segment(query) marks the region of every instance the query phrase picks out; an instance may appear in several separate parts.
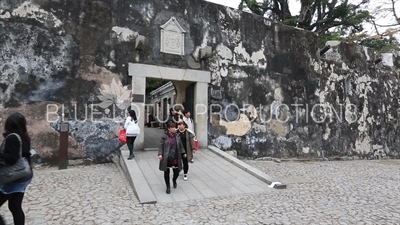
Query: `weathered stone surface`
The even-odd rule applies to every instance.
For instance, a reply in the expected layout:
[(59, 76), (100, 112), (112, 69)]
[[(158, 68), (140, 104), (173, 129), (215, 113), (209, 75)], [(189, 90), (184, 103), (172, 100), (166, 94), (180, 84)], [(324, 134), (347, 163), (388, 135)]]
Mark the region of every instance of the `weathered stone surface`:
[[(119, 134), (119, 130), (122, 128), (119, 124), (112, 121), (108, 121), (86, 122), (86, 123), (74, 121), (70, 121), (69, 124), (70, 133), (72, 138), (83, 145), (85, 149), (85, 155), (82, 155), (82, 157), (87, 157), (101, 161), (106, 160), (108, 156), (109, 156), (120, 148), (123, 145), (118, 141), (117, 136)], [(60, 130), (60, 126), (61, 118), (51, 124), (53, 128), (58, 131)]]
[[(56, 162), (58, 158), (59, 142), (59, 133), (49, 125), (50, 123), (46, 121), (53, 119), (52, 115), (47, 116), (46, 110), (48, 105), (58, 105), (53, 102), (38, 102), (40, 103), (25, 104), (15, 108), (8, 108), (4, 109), (0, 115), (0, 132), (3, 133), (4, 131), (4, 123), (7, 117), (11, 114), (15, 112), (19, 112), (26, 116), (29, 128), (28, 132), (32, 141), (32, 149), (36, 149), (35, 150), (37, 154), (34, 158), (34, 161), (41, 163), (47, 161), (51, 163)], [(85, 156), (85, 152), (81, 149), (85, 146), (82, 146), (79, 141), (71, 137), (70, 136), (69, 141), (68, 153), (70, 158), (80, 158)]]
[(0, 77), (0, 83), (2, 94), (0, 97), (0, 109), (6, 107), (13, 107), (28, 103), (43, 101), (59, 101), (68, 98), (68, 85), (75, 81), (77, 68), (79, 64), (79, 55), (78, 46), (72, 35), (59, 36), (39, 26), (34, 26), (20, 22), (6, 22), (0, 20), (0, 47), (3, 53), (0, 59), (0, 70), (2, 74)]
[[(246, 161), (251, 165), (256, 167), (264, 172), (285, 180), (288, 185), (286, 189), (249, 194), (224, 197), (209, 198), (179, 202), (172, 207), (170, 203), (144, 205), (140, 204), (123, 173), (115, 164), (106, 164), (91, 166), (70, 167), (66, 170), (58, 170), (54, 168), (35, 169), (35, 176), (25, 195), (23, 206), (26, 217), (26, 224), (38, 225), (55, 224), (119, 224), (123, 225), (138, 224), (267, 224), (297, 224), (301, 225), (322, 224), (397, 224), (400, 219), (398, 199), (400, 198), (399, 185), (398, 162), (390, 160), (380, 161), (362, 161), (335, 162), (285, 163), (277, 164), (272, 162), (252, 161)], [(0, 209), (0, 214), (5, 217), (7, 224), (12, 224), (12, 216), (5, 204)], [(186, 182), (196, 182), (193, 178)]]
[[(93, 128), (92, 113), (97, 120), (108, 118), (109, 126), (100, 126), (93, 129), (99, 133), (97, 137), (89, 132), (71, 136), (71, 151), (82, 157), (103, 157), (117, 149), (115, 119), (122, 118), (130, 102), (131, 79), (128, 75), (128, 63), (138, 63), (167, 66), (178, 68), (211, 71), (212, 79), (209, 88), (209, 105), (213, 110), (209, 112), (209, 142), (228, 150), (235, 149), (241, 157), (311, 157), (356, 156), (362, 158), (373, 158), (375, 149), (383, 149), (387, 157), (399, 157), (398, 98), (400, 56), (395, 54), (376, 54), (372, 50), (344, 43), (334, 46), (323, 55), (319, 55), (316, 35), (279, 24), (258, 16), (199, 0), (172, 0), (160, 1), (154, 0), (80, 1), (76, 0), (60, 1), (41, 0), (33, 1), (7, 1), (0, 3), (0, 49), (3, 55), (0, 59), (0, 110), (14, 110), (25, 105), (40, 102), (55, 102), (60, 106), (57, 113), (68, 112), (71, 120), (81, 121), (80, 130), (89, 130)], [(174, 16), (185, 32), (183, 56), (160, 52), (160, 27)], [(39, 131), (33, 131), (43, 138), (36, 141), (38, 154), (53, 157), (57, 149), (56, 143), (47, 143), (49, 138)], [(41, 121), (41, 125), (54, 132), (47, 121)], [(55, 142), (57, 135), (56, 131), (50, 139)], [(34, 114), (44, 109), (32, 108)], [(103, 146), (109, 146), (109, 150), (101, 150)], [(380, 58), (381, 62), (375, 65), (374, 61)]]

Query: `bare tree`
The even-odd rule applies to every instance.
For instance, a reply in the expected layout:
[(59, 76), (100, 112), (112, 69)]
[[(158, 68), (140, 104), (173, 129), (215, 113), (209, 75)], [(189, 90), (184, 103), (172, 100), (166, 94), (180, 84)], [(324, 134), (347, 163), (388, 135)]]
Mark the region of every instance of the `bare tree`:
[[(372, 18), (368, 21), (373, 26), (374, 33), (368, 37), (369, 39), (365, 39), (364, 41), (374, 42), (376, 44), (382, 42), (388, 44), (382, 49), (387, 50), (398, 50), (399, 48), (400, 28), (400, 20), (399, 16), (400, 10), (400, 0), (382, 0), (377, 7), (375, 5), (371, 11)], [(396, 34), (398, 36), (396, 39)]]

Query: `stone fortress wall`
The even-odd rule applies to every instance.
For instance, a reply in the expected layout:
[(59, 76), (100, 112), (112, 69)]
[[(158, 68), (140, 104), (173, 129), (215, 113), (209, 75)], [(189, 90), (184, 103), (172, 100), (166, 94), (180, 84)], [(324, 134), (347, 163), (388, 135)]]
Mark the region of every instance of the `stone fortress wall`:
[[(400, 53), (379, 54), (370, 49), (347, 43), (336, 43), (320, 57), (316, 34), (277, 23), (255, 15), (200, 0), (111, 0), (90, 1), (86, 0), (5, 0), (0, 2), (0, 90), (0, 125), (2, 129), (5, 118), (12, 112), (18, 111), (27, 116), (34, 149), (45, 160), (53, 160), (57, 158), (60, 116), (68, 117), (70, 125), (69, 158), (88, 158), (99, 160), (106, 158), (120, 147), (117, 137), (120, 127), (125, 111), (130, 104), (132, 79), (128, 74), (129, 62), (197, 70), (210, 71), (208, 143), (224, 150), (237, 150), (239, 156), (252, 157), (314, 157), (347, 156), (370, 157), (377, 151), (392, 157), (399, 157), (400, 145), (398, 122), (400, 59)], [(161, 52), (160, 26), (172, 18), (175, 18), (185, 32), (180, 55)]]

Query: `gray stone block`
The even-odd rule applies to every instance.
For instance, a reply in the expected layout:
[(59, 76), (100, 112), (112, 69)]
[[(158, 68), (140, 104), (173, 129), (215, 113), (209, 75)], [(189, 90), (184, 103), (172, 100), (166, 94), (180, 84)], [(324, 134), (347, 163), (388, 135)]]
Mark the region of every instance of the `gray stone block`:
[(208, 149), (230, 162), (247, 172), (252, 175), (263, 181), (269, 185), (270, 185), (274, 182), (278, 183), (274, 184), (273, 188), (280, 189), (284, 189), (288, 186), (282, 182), (277, 179), (270, 176), (240, 160), (219, 149), (214, 146), (208, 146)]

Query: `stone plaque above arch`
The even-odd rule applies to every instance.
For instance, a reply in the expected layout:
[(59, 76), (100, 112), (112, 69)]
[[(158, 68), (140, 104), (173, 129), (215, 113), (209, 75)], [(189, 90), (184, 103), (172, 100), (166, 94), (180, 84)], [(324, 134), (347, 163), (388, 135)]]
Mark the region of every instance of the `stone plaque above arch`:
[(184, 55), (184, 46), (185, 34), (186, 32), (181, 26), (178, 22), (175, 17), (170, 17), (172, 18), (165, 23), (165, 24), (160, 27), (161, 29), (161, 41), (160, 45), (161, 47), (160, 51), (164, 53), (179, 55)]

